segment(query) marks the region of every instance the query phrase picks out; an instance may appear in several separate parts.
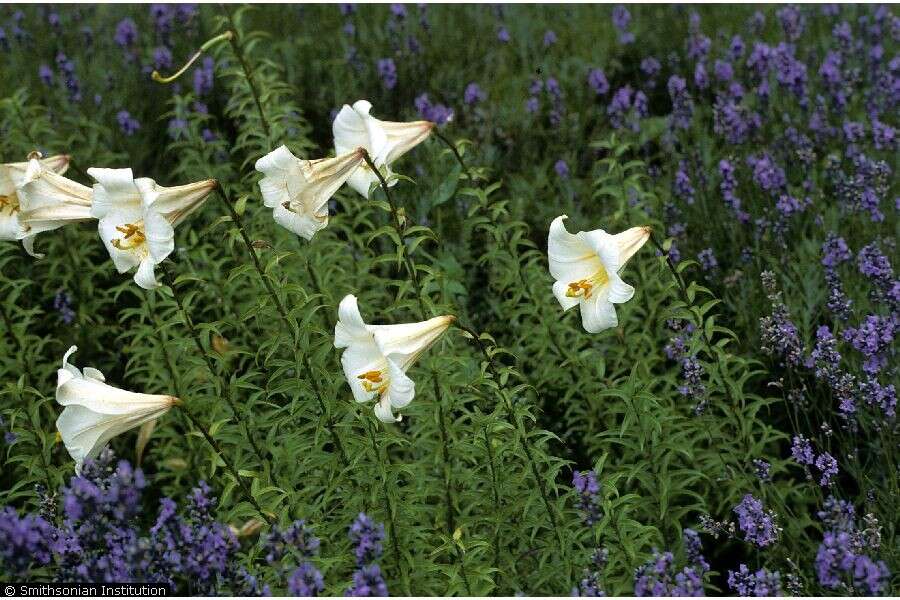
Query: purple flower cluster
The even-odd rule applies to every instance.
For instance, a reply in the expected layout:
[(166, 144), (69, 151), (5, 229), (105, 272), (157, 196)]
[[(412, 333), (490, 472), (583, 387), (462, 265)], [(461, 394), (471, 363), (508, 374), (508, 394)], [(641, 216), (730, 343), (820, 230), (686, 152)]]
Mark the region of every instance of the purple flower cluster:
[(764, 353), (781, 357), (788, 366), (797, 367), (805, 363), (803, 346), (796, 325), (791, 321), (789, 312), (781, 297), (781, 292), (776, 289), (774, 275), (770, 272), (766, 271), (761, 274), (763, 285), (772, 304), (772, 312), (770, 316), (760, 318), (761, 339), (762, 343), (761, 349)]
[(599, 96), (605, 95), (610, 91), (610, 86), (603, 70), (599, 68), (593, 68), (589, 70), (587, 81), (590, 88)]
[(360, 513), (349, 529), (349, 537), (354, 546), (354, 550), (357, 568), (353, 575), (353, 585), (347, 590), (346, 595), (359, 597), (376, 596), (384, 597), (388, 595), (388, 590), (379, 566), (376, 562), (382, 556), (385, 533), (383, 524), (376, 524), (364, 513)]
[(129, 137), (133, 136), (141, 127), (140, 122), (131, 116), (130, 112), (126, 110), (122, 110), (117, 113), (116, 118), (117, 122), (122, 133)]
[(573, 472), (573, 479), (572, 484), (578, 496), (576, 502), (576, 506), (582, 513), (582, 517), (586, 525), (591, 526), (600, 520), (600, 500), (599, 496), (600, 490), (600, 486), (595, 471), (591, 470), (582, 472), (577, 470)]
[(792, 458), (799, 464), (807, 468), (814, 467), (819, 471), (820, 476), (819, 481), (819, 485), (823, 487), (829, 487), (833, 484), (834, 478), (839, 474), (839, 469), (837, 461), (830, 453), (826, 452), (816, 455), (811, 442), (800, 433), (793, 438), (791, 450)]
[(464, 92), (464, 103), (470, 106), (473, 106), (487, 100), (487, 95), (477, 83), (473, 82), (467, 85)]
[(827, 529), (817, 552), (814, 565), (819, 584), (830, 590), (847, 590), (846, 581), (851, 581), (854, 588), (865, 595), (879, 595), (886, 589), (890, 576), (890, 571), (882, 560), (873, 560), (867, 552), (876, 552), (880, 546), (880, 528), (873, 516), (867, 514), (865, 530), (858, 527), (854, 507), (847, 502), (830, 497), (825, 502), (824, 510), (819, 513), (819, 517)]
[(237, 543), (229, 527), (214, 521), (213, 512), (216, 502), (205, 483), (201, 483), (189, 496), (186, 515), (176, 515), (177, 507), (172, 500), (163, 497), (155, 524), (145, 534), (140, 531), (143, 492), (147, 485), (142, 471), (133, 469), (127, 461), (117, 461), (107, 448), (96, 460), (86, 461), (81, 475), (72, 477), (68, 485), (61, 489), (62, 521), (58, 526), (51, 524), (46, 516), (19, 516), (10, 507), (0, 511), (0, 536), (5, 541), (0, 547), (0, 563), (6, 571), (25, 577), (30, 568), (53, 565), (54, 580), (68, 582), (105, 583), (151, 582), (168, 586), (172, 590), (191, 590), (196, 593), (209, 594), (223, 586), (241, 590), (234, 564)]
[(895, 333), (900, 326), (900, 318), (896, 312), (890, 316), (868, 315), (863, 322), (856, 328), (847, 328), (843, 333), (844, 340), (850, 343), (865, 358), (862, 367), (864, 372), (870, 375), (876, 375), (887, 365), (889, 360), (893, 355), (893, 344)]
[(207, 55), (193, 73), (193, 87), (195, 95), (199, 98), (209, 95), (213, 91), (214, 81), (215, 59)]
[(454, 116), (454, 111), (443, 104), (432, 104), (427, 93), (424, 93), (415, 98), (414, 103), (416, 109), (419, 115), (424, 119), (432, 122), (440, 126), (450, 122)]
[(770, 571), (764, 567), (752, 573), (747, 565), (741, 564), (738, 571), (728, 571), (728, 586), (742, 597), (771, 597), (784, 595), (782, 590), (780, 573), (776, 571)]
[(693, 105), (693, 101), (688, 91), (686, 81), (682, 78), (676, 75), (672, 75), (668, 81), (667, 87), (672, 103), (671, 123), (674, 128), (681, 129), (688, 129), (691, 124), (694, 109)]
[(607, 107), (607, 115), (609, 116), (611, 125), (616, 129), (626, 128), (636, 132), (640, 130), (639, 120), (648, 115), (648, 99), (642, 90), (633, 90), (630, 85), (617, 89)]
[(69, 325), (76, 319), (76, 313), (72, 307), (72, 299), (68, 293), (63, 289), (59, 289), (54, 298), (53, 307), (59, 314), (64, 324)]
[(378, 59), (376, 65), (378, 75), (381, 79), (383, 87), (387, 90), (391, 90), (395, 88), (398, 80), (397, 68), (393, 58), (386, 58)]
[(652, 559), (637, 569), (634, 576), (634, 596), (642, 597), (647, 596), (694, 597), (705, 596), (703, 584), (703, 576), (709, 569), (709, 565), (702, 553), (702, 545), (698, 534), (689, 528), (683, 531), (683, 542), (688, 565), (676, 572), (674, 555), (670, 552), (660, 553), (654, 550)]
[(775, 517), (773, 513), (765, 511), (762, 502), (748, 493), (733, 510), (738, 518), (738, 527), (744, 535), (744, 540), (760, 547), (766, 547), (775, 542), (779, 534), (779, 529), (775, 522)]
[(900, 279), (895, 279), (893, 269), (889, 259), (881, 250), (876, 241), (860, 249), (857, 259), (857, 265), (859, 272), (867, 278), (872, 284), (870, 295), (873, 301), (886, 303), (893, 312), (900, 310)]
[(619, 31), (619, 43), (625, 45), (633, 43), (635, 39), (635, 35), (627, 29), (631, 21), (631, 15), (627, 8), (623, 5), (617, 5), (613, 7), (612, 16), (612, 20), (614, 27)]
[(591, 560), (591, 567), (584, 570), (583, 577), (579, 582), (577, 587), (572, 590), (572, 596), (589, 597), (605, 597), (606, 593), (603, 589), (601, 581), (602, 574), (608, 562), (609, 556), (608, 548), (598, 548), (592, 553)]
[(722, 179), (719, 188), (722, 193), (725, 204), (732, 210), (739, 222), (745, 224), (750, 222), (750, 215), (741, 209), (741, 200), (736, 194), (738, 184), (735, 173), (735, 168), (733, 163), (727, 159), (721, 159), (718, 165)]

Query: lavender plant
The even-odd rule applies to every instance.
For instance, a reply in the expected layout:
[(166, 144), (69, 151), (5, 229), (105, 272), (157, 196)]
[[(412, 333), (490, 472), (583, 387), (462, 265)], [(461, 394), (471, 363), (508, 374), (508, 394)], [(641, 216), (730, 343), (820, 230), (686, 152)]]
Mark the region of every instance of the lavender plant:
[[(0, 507), (0, 578), (62, 581), (154, 581), (183, 594), (208, 595), (896, 595), (898, 470), (896, 409), (898, 316), (896, 159), (900, 19), (889, 5), (778, 6), (178, 5), (11, 6), (0, 11), (0, 322)], [(60, 358), (77, 344), (78, 384), (97, 393), (71, 393), (74, 372)]]

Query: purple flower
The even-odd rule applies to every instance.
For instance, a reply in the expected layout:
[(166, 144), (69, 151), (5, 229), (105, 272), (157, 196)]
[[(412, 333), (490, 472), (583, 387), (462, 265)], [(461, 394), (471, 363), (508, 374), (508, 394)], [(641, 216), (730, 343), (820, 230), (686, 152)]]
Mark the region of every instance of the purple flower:
[(31, 566), (43, 566), (50, 563), (52, 555), (53, 526), (41, 517), (32, 515), (20, 517), (12, 507), (5, 507), (0, 512), (0, 538), (4, 539), (0, 547), (0, 565), (5, 573), (15, 576), (24, 577)]
[(588, 74), (588, 84), (594, 91), (598, 95), (604, 95), (609, 92), (610, 87), (603, 70), (598, 68), (591, 68)]
[(393, 16), (400, 20), (405, 19), (407, 15), (407, 11), (405, 5), (400, 3), (391, 3), (390, 6), (390, 10)]
[(311, 597), (318, 596), (324, 589), (324, 580), (321, 572), (308, 562), (304, 562), (296, 569), (291, 573), (287, 581), (289, 595), (296, 597)]
[(356, 563), (360, 566), (374, 562), (379, 559), (383, 551), (382, 543), (385, 538), (384, 524), (376, 524), (364, 513), (360, 513), (349, 529), (349, 537), (355, 548)]
[(427, 120), (439, 125), (443, 125), (452, 120), (454, 114), (453, 110), (442, 104), (432, 105), (426, 92), (414, 99), (414, 104), (420, 116)]
[(754, 467), (754, 473), (761, 482), (767, 482), (771, 481), (771, 477), (770, 473), (771, 467), (770, 463), (762, 459), (753, 459), (752, 463)]
[(743, 533), (745, 540), (759, 547), (765, 547), (775, 542), (778, 535), (778, 529), (774, 521), (773, 515), (764, 510), (762, 502), (748, 493), (739, 504), (733, 509), (738, 518), (738, 526)]
[(766, 192), (775, 193), (784, 188), (787, 182), (784, 170), (779, 167), (768, 153), (764, 153), (761, 155), (752, 155), (748, 157), (747, 164), (751, 167), (753, 174), (753, 179), (758, 186)]
[(576, 503), (577, 508), (583, 513), (582, 517), (586, 525), (590, 526), (599, 521), (600, 515), (599, 497), (600, 485), (597, 480), (596, 473), (592, 470), (582, 472), (580, 471), (573, 471), (573, 477), (572, 484), (578, 496)]
[(171, 68), (172, 66), (173, 57), (171, 52), (166, 46), (159, 46), (153, 50), (153, 59), (155, 70), (166, 70)]
[(567, 179), (570, 174), (569, 166), (564, 159), (558, 159), (554, 165), (554, 169), (556, 173), (560, 178)]
[(868, 374), (874, 375), (887, 365), (889, 356), (891, 355), (895, 331), (897, 330), (900, 320), (895, 314), (890, 316), (868, 315), (860, 326), (856, 328), (847, 328), (843, 334), (845, 341), (850, 342), (852, 346), (864, 356), (863, 370)]
[(509, 32), (505, 26), (502, 26), (497, 33), (497, 39), (502, 43), (507, 43), (511, 40)]
[(846, 261), (852, 259), (852, 254), (843, 238), (838, 236), (833, 232), (829, 232), (822, 247), (822, 256), (821, 263), (826, 267), (833, 268)]
[(816, 458), (815, 465), (821, 474), (819, 485), (823, 487), (827, 487), (831, 485), (834, 477), (838, 474), (839, 471), (836, 459), (826, 452), (824, 452)]
[(286, 554), (293, 554), (304, 559), (310, 559), (318, 553), (320, 545), (320, 540), (314, 536), (311, 528), (302, 520), (297, 520), (282, 532), (277, 526), (273, 526), (266, 540), (264, 549), (266, 561), (271, 565), (281, 562)]
[(641, 71), (649, 78), (655, 77), (661, 71), (661, 64), (655, 57), (651, 56), (643, 59), (640, 64)]
[(364, 566), (355, 571), (353, 575), (353, 586), (346, 591), (346, 596), (357, 597), (386, 597), (388, 594), (388, 590), (379, 566), (376, 564)]
[(635, 39), (634, 34), (626, 30), (631, 21), (631, 17), (630, 13), (626, 7), (622, 5), (617, 5), (613, 8), (612, 15), (612, 21), (614, 26), (619, 32), (619, 43), (624, 44), (631, 44)]
[(776, 571), (773, 572), (763, 568), (752, 574), (746, 564), (741, 564), (738, 571), (728, 571), (728, 586), (742, 597), (771, 597), (783, 595), (780, 578), (780, 573)]
[(675, 195), (682, 199), (689, 205), (694, 204), (694, 189), (692, 185), (686, 161), (681, 160), (675, 174), (673, 187)]
[(390, 90), (396, 86), (397, 82), (397, 70), (395, 62), (391, 57), (377, 60), (377, 71), (380, 78), (385, 89)]
[(472, 82), (467, 85), (464, 92), (464, 103), (468, 105), (474, 105), (484, 101), (487, 97), (486, 93), (483, 91), (477, 83)]
[(54, 79), (54, 73), (52, 69), (46, 64), (41, 64), (38, 71), (39, 77), (44, 84), (49, 87), (53, 85)]
[(557, 42), (557, 36), (553, 30), (549, 30), (545, 32), (543, 39), (543, 43), (544, 47), (549, 47), (553, 45)]
[(788, 5), (776, 11), (777, 16), (781, 23), (783, 29), (788, 40), (793, 42), (797, 40), (803, 32), (805, 25), (805, 19), (799, 8), (795, 5)]
[(687, 90), (687, 85), (685, 80), (677, 75), (672, 75), (668, 81), (667, 87), (672, 103), (672, 123), (675, 128), (686, 129), (690, 127), (691, 120), (693, 113), (693, 102)]
[(127, 136), (131, 136), (139, 130), (141, 126), (139, 122), (131, 116), (127, 110), (121, 110), (116, 114), (116, 119), (122, 132)]
[(734, 70), (730, 62), (720, 60), (716, 60), (714, 64), (714, 73), (717, 80), (724, 83), (730, 82), (734, 76)]
[(130, 17), (122, 20), (117, 24), (114, 39), (116, 44), (125, 49), (129, 48), (134, 45), (137, 38), (137, 27), (134, 21)]
[(58, 311), (63, 322), (67, 325), (71, 324), (74, 320), (76, 316), (75, 312), (72, 308), (72, 298), (62, 289), (57, 291), (54, 300), (54, 309)]
[(214, 83), (215, 59), (209, 56), (203, 58), (203, 61), (200, 66), (195, 69), (193, 75), (193, 86), (195, 95), (199, 98), (207, 95), (212, 92)]
[(801, 434), (797, 434), (793, 439), (791, 451), (793, 459), (800, 464), (808, 466), (814, 464), (814, 452), (810, 441)]

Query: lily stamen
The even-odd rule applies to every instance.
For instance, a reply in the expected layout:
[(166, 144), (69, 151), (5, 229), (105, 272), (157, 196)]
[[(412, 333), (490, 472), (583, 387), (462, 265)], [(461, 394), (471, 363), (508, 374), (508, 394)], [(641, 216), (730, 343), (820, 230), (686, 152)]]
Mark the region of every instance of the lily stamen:
[(10, 196), (0, 195), (0, 213), (2, 213), (4, 209), (8, 207), (10, 211), (10, 215), (14, 214), (20, 210), (20, 207), (15, 196)]
[(122, 239), (115, 239), (111, 241), (112, 245), (118, 249), (125, 250), (137, 247), (141, 245), (146, 241), (146, 237), (143, 231), (143, 227), (139, 224), (133, 224), (129, 223), (121, 226), (116, 226), (115, 229), (123, 234)]
[(602, 269), (589, 278), (579, 280), (568, 284), (568, 288), (565, 295), (570, 298), (583, 297), (585, 300), (590, 298), (595, 287), (601, 287), (610, 281), (606, 269)]

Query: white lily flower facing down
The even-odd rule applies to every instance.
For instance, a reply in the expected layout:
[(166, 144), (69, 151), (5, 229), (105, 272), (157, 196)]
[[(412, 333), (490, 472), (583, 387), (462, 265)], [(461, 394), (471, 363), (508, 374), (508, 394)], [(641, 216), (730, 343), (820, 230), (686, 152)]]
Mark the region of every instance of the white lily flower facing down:
[(440, 316), (422, 322), (392, 325), (369, 325), (365, 323), (359, 311), (356, 297), (348, 294), (339, 305), (334, 344), (336, 348), (346, 348), (341, 357), (342, 367), (356, 401), (362, 403), (377, 399), (374, 411), (380, 421), (387, 423), (401, 421), (401, 415), (394, 415), (393, 410), (405, 407), (413, 400), (415, 393), (415, 383), (405, 373), (419, 356), (433, 344), (456, 318), (452, 316)]
[(153, 395), (125, 391), (107, 384), (103, 375), (99, 370), (86, 366), (83, 371), (68, 363), (68, 358), (78, 349), (73, 345), (64, 355), (62, 368), (58, 370), (58, 381), (55, 401), (65, 407), (55, 423), (67, 450), (75, 461), (76, 474), (80, 472), (85, 460), (96, 457), (109, 440), (116, 436), (160, 417), (181, 400), (167, 395)]
[[(368, 101), (360, 100), (350, 106), (344, 105), (334, 120), (333, 127), (336, 155), (342, 155), (361, 147), (367, 151), (372, 161), (382, 172), (389, 185), (393, 185), (397, 181), (390, 181), (390, 165), (429, 136), (435, 124), (429, 121), (401, 122), (382, 121), (373, 117), (370, 113), (372, 106)], [(351, 187), (364, 197), (368, 197), (371, 184), (379, 182), (377, 176), (367, 165), (363, 165), (350, 176), (348, 182)]]
[(134, 178), (131, 169), (114, 169), (92, 168), (87, 172), (95, 179), (92, 216), (99, 219), (98, 232), (120, 274), (137, 267), (134, 279), (141, 288), (150, 289), (160, 286), (155, 277), (155, 266), (163, 261), (174, 249), (174, 227), (200, 206), (207, 196), (217, 185), (215, 180), (207, 180), (186, 185), (168, 188), (157, 185), (151, 178)]
[(580, 305), (583, 328), (590, 333), (596, 333), (617, 326), (618, 322), (614, 304), (625, 303), (633, 297), (634, 288), (623, 281), (619, 274), (628, 260), (648, 240), (650, 233), (650, 227), (635, 227), (614, 236), (600, 229), (572, 234), (567, 231), (563, 222), (567, 218), (564, 214), (551, 223), (548, 239), (548, 255), (550, 272), (554, 279), (553, 293), (565, 311)]
[(33, 247), (35, 237), (38, 233), (54, 230), (69, 224), (91, 220), (92, 189), (58, 174), (38, 159), (31, 159), (24, 177), (17, 190), (20, 209), (18, 218), (21, 228), (18, 236), (26, 250), (31, 255), (42, 259), (43, 255), (35, 253)]
[[(20, 239), (23, 229), (19, 221), (20, 202), (18, 189), (24, 181), (30, 162), (0, 164), (0, 240), (13, 241)], [(58, 174), (63, 174), (69, 167), (69, 155), (59, 155), (40, 160), (41, 167)]]
[(308, 240), (317, 232), (328, 225), (328, 201), (333, 195), (364, 162), (363, 151), (360, 147), (332, 158), (313, 160), (302, 160), (293, 155), (287, 147), (283, 145), (256, 161), (255, 169), (265, 175), (259, 183), (265, 206), (273, 209), (274, 220), (283, 227)]

